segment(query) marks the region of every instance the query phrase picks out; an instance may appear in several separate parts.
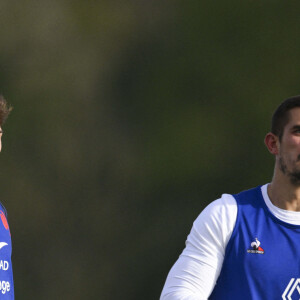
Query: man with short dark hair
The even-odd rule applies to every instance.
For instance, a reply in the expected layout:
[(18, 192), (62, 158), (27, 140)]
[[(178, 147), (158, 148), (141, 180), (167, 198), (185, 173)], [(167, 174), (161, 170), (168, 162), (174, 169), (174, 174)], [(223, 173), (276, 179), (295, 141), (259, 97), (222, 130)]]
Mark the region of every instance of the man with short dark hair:
[(262, 299), (299, 299), (300, 289), (300, 249), (299, 245), (300, 235), (300, 95), (287, 99), (278, 107), (273, 115), (271, 132), (267, 133), (265, 141), (268, 151), (275, 156), (275, 165), (273, 177), (271, 183), (248, 190), (235, 195), (223, 194), (221, 198), (208, 205), (195, 221), (192, 229), (186, 241), (186, 247), (175, 264), (170, 271), (161, 295), (161, 300), (170, 300), (241, 299), (245, 300)]
[[(12, 251), (11, 236), (7, 219), (7, 213), (5, 208), (0, 201), (0, 204), (0, 258), (0, 299), (14, 300), (14, 287), (12, 267), (11, 256)], [(0, 152), (2, 147), (2, 143), (1, 139), (3, 134), (2, 127), (12, 109), (7, 103), (5, 99), (0, 94)]]

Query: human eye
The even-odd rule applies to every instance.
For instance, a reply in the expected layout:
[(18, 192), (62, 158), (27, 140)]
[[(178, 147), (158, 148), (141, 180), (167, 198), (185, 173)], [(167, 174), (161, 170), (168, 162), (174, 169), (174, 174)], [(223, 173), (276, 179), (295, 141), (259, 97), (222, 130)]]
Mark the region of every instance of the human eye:
[(295, 128), (293, 132), (296, 134), (300, 134), (300, 128), (296, 128), (296, 130)]

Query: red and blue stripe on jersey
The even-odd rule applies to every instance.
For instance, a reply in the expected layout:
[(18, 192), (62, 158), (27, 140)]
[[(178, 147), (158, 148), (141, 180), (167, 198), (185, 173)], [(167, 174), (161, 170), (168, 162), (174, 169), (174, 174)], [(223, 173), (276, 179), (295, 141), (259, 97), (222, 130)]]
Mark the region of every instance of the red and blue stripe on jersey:
[(11, 258), (12, 250), (11, 236), (9, 227), (6, 216), (6, 211), (4, 207), (0, 204), (0, 260), (0, 299), (10, 300), (14, 300), (14, 288), (13, 275)]

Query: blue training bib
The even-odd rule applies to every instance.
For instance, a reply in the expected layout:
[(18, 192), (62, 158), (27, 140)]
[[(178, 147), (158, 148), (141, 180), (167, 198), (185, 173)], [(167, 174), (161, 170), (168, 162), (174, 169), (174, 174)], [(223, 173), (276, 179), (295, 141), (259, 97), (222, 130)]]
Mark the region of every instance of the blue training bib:
[(0, 205), (0, 263), (0, 299), (10, 300), (14, 300), (14, 290), (13, 275), (11, 258), (12, 250), (11, 236), (6, 216), (6, 212), (5, 208)]
[(226, 248), (224, 260), (221, 272), (216, 285), (209, 299), (214, 300), (220, 300), (237, 299), (250, 300), (263, 299), (267, 300), (280, 299), (287, 299), (298, 300), (300, 296), (300, 225), (294, 225), (286, 223), (276, 218), (268, 209), (262, 196), (261, 187), (259, 187), (233, 195), (237, 203), (238, 210), (236, 223), (231, 237)]

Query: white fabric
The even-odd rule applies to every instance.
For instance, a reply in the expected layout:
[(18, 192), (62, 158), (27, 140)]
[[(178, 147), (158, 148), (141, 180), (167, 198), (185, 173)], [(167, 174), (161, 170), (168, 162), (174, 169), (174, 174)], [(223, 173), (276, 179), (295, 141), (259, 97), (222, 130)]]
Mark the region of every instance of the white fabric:
[(263, 197), (268, 208), (274, 216), (283, 221), (287, 223), (293, 224), (296, 225), (300, 225), (300, 212), (298, 211), (291, 211), (282, 209), (274, 205), (271, 201), (268, 195), (267, 190), (267, 184), (261, 187)]
[(235, 199), (230, 195), (224, 194), (220, 199), (216, 200), (207, 206), (194, 222), (191, 232), (188, 237), (186, 242), (186, 246), (179, 258), (170, 271), (160, 298), (162, 300), (197, 300), (207, 299), (214, 287), (220, 272), (224, 257), (226, 246), (230, 238), (236, 220), (237, 212), (237, 207)]
[[(170, 271), (161, 295), (160, 300), (207, 300), (213, 290), (222, 267), (226, 247), (233, 231), (237, 215), (237, 205), (234, 197), (228, 194), (223, 194), (221, 198), (208, 205), (198, 217), (195, 221), (186, 242), (186, 246), (179, 258)], [(293, 224), (300, 225), (300, 212), (287, 211), (274, 206), (270, 200), (267, 193), (267, 184), (261, 187), (263, 197), (266, 204), (271, 213), (279, 219), (285, 222)]]

